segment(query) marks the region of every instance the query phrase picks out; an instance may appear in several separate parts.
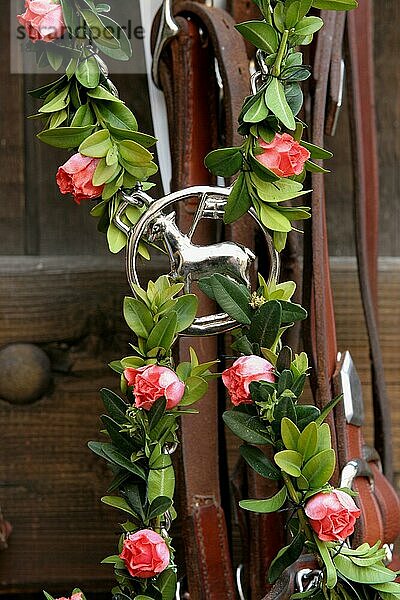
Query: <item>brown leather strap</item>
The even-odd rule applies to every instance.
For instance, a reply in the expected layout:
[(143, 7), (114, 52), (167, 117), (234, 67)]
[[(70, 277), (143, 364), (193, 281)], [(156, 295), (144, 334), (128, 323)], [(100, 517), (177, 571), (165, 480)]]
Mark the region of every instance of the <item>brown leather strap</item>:
[[(373, 395), (375, 438), (375, 446), (381, 457), (385, 473), (390, 480), (393, 476), (392, 457), (391, 422), (390, 408), (386, 391), (383, 361), (376, 318), (377, 306), (377, 250), (379, 190), (376, 133), (374, 107), (372, 46), (372, 5), (369, 0), (365, 0), (356, 11), (348, 16), (348, 73), (352, 148), (354, 181), (354, 191), (355, 235), (360, 287), (370, 349)], [(359, 39), (362, 33), (364, 42), (360, 50)]]
[[(322, 409), (332, 397), (332, 379), (334, 374), (337, 354), (334, 312), (330, 276), (323, 174), (313, 174), (312, 187), (314, 191), (312, 201), (313, 216), (312, 223), (312, 283), (311, 312), (313, 356), (317, 372), (314, 378), (316, 404)], [(331, 63), (332, 58), (337, 59), (333, 50), (332, 43), (338, 30), (338, 14), (324, 12), (322, 16), (326, 25), (319, 35), (316, 49), (314, 73), (315, 81), (312, 136), (313, 144), (324, 146), (324, 129), (329, 72), (326, 66)], [(340, 467), (343, 468), (349, 460), (362, 456), (363, 441), (360, 428), (347, 425), (342, 406), (335, 412), (335, 418), (331, 415), (329, 421), (334, 437), (334, 445), (337, 451)], [(368, 480), (361, 477), (356, 480), (355, 485), (360, 494), (359, 501), (364, 518), (360, 520), (357, 534), (359, 539), (371, 541), (382, 538), (383, 530), (381, 512)], [(338, 481), (338, 472), (335, 479)]]
[[(233, 19), (225, 11), (189, 1), (176, 4), (176, 17), (181, 29), (179, 34), (169, 45), (162, 61), (160, 77), (167, 101), (173, 166), (173, 189), (199, 184), (209, 184), (213, 181), (203, 162), (204, 156), (221, 142), (231, 145), (237, 141), (236, 124), (242, 101), (248, 90), (248, 64), (243, 42), (240, 35), (235, 31)], [(187, 572), (191, 600), (234, 599), (236, 595), (224, 515), (221, 508), (219, 487), (217, 390), (214, 382), (200, 405), (200, 414), (195, 418), (184, 418), (182, 424), (182, 458), (184, 478), (186, 519), (185, 537)], [(198, 340), (183, 340), (179, 350), (183, 360), (187, 359), (188, 345), (195, 347), (199, 360), (204, 362), (217, 355), (216, 339), (203, 338)], [(215, 241), (216, 231), (207, 223), (207, 228), (200, 225), (196, 232), (196, 242), (205, 244)], [(185, 231), (191, 223), (195, 206), (189, 202), (180, 213), (180, 225)], [(220, 94), (215, 70), (216, 57), (223, 85), (223, 129), (221, 129)], [(215, 307), (203, 297), (199, 309), (204, 313), (215, 312)], [(220, 130), (220, 140), (216, 135)]]
[[(261, 18), (260, 12), (256, 4), (249, 0), (227, 0), (227, 9), (237, 23), (248, 21)], [(255, 47), (251, 44), (246, 42), (246, 48), (249, 59), (254, 58), (255, 54)]]

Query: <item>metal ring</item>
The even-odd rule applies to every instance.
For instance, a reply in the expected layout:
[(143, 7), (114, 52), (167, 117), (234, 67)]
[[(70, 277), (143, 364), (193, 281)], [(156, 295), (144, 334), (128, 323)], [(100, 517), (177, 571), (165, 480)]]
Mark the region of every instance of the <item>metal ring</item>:
[[(204, 202), (208, 197), (215, 201), (214, 209), (207, 212), (207, 218), (220, 218), (218, 207), (220, 211), (225, 205), (232, 189), (213, 186), (194, 186), (184, 190), (172, 193), (158, 200), (153, 201), (134, 227), (129, 229), (126, 259), (126, 267), (128, 282), (135, 295), (134, 286), (140, 285), (136, 267), (136, 258), (140, 241), (149, 223), (153, 220), (165, 209), (177, 202), (197, 196)], [(213, 335), (230, 331), (239, 325), (225, 313), (196, 318), (192, 325), (179, 335), (188, 336)], [(280, 263), (279, 255), (273, 245), (273, 241), (269, 233), (259, 219), (254, 209), (250, 209), (249, 213), (263, 231), (269, 251), (271, 262), (269, 281), (277, 281), (279, 277)], [(143, 192), (138, 191), (134, 196), (139, 200)]]

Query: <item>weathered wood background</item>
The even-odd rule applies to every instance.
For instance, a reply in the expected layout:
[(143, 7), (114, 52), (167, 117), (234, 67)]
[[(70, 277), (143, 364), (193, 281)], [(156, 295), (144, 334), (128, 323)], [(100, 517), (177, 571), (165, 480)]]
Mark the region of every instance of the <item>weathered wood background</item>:
[[(8, 5), (5, 1), (0, 27), (0, 103), (2, 114), (0, 125), (0, 347), (13, 342), (27, 341), (40, 345), (52, 357), (53, 387), (38, 403), (19, 408), (0, 399), (0, 419), (2, 434), (0, 449), (0, 504), (15, 527), (9, 549), (0, 555), (0, 594), (39, 592), (44, 587), (64, 595), (76, 582), (84, 581), (86, 590), (109, 590), (110, 569), (98, 565), (101, 558), (113, 550), (117, 530), (115, 524), (117, 514), (98, 503), (108, 480), (104, 465), (86, 450), (86, 441), (98, 435), (100, 406), (97, 390), (103, 386), (115, 386), (116, 380), (104, 365), (127, 350), (128, 335), (121, 318), (121, 300), (127, 289), (121, 259), (109, 257), (103, 236), (97, 233), (95, 221), (89, 216), (87, 206), (78, 207), (67, 197), (59, 196), (54, 180), (56, 169), (67, 158), (64, 152), (47, 148), (34, 138), (37, 122), (25, 120), (24, 115), (35, 112), (33, 103), (24, 93), (43, 79), (33, 76), (22, 77), (9, 74)], [(399, 171), (400, 149), (400, 73), (398, 68), (400, 4), (397, 0), (376, 0), (376, 86), (381, 175), (380, 302), (380, 322), (388, 387), (393, 409), (393, 445), (397, 475), (400, 480), (400, 301), (400, 192)], [(348, 126), (344, 110), (336, 138), (327, 140), (326, 145), (337, 154), (330, 164), (333, 173), (327, 176), (329, 228), (335, 298), (340, 348), (351, 350), (365, 385), (365, 395), (370, 405), (368, 355), (355, 269), (352, 224)], [(144, 131), (151, 131), (145, 78), (115, 77), (123, 97), (136, 113)], [(371, 437), (370, 423), (366, 434)]]

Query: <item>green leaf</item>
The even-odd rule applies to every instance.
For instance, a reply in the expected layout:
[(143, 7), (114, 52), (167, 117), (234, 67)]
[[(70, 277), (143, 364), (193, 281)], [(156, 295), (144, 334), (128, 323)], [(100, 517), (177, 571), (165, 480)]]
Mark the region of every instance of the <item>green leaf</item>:
[(316, 163), (313, 162), (309, 160), (307, 160), (305, 164), (305, 167), (307, 171), (314, 173), (329, 173), (329, 170), (326, 169)]
[(345, 577), (350, 580), (358, 583), (371, 584), (382, 584), (387, 582), (391, 582), (396, 578), (396, 573), (379, 564), (372, 565), (368, 567), (360, 567), (354, 564), (351, 559), (345, 556), (338, 554), (333, 560), (336, 569)]
[(130, 460), (128, 459), (110, 445), (103, 444), (102, 449), (104, 454), (112, 463), (117, 465), (134, 474), (140, 478), (146, 480), (146, 475), (144, 469)]
[(284, 450), (275, 454), (274, 459), (276, 463), (280, 468), (284, 472), (294, 477), (300, 477), (301, 473), (302, 456), (297, 452), (293, 450)]
[(311, 8), (313, 3), (313, 0), (300, 0), (299, 3), (299, 19), (301, 19), (307, 15)]
[(318, 428), (315, 422), (310, 422), (307, 426), (301, 433), (298, 442), (298, 451), (302, 454), (303, 458), (303, 462), (307, 462), (315, 453), (317, 449), (318, 435)]
[(307, 479), (311, 488), (317, 489), (323, 487), (331, 478), (334, 472), (336, 463), (336, 457), (334, 449), (327, 449), (313, 456), (305, 465), (302, 471), (302, 475)]
[(75, 114), (73, 119), (71, 123), (71, 127), (81, 127), (89, 125), (93, 125), (94, 121), (92, 112), (88, 103), (79, 107)]
[(295, 26), (299, 19), (299, 14), (300, 4), (298, 0), (295, 0), (289, 4), (286, 8), (285, 15), (285, 25), (287, 29), (291, 29)]
[(337, 10), (335, 11), (349, 10), (357, 8), (358, 4), (357, 0), (313, 0), (313, 7), (323, 10)]
[[(251, 321), (252, 310), (249, 303), (250, 299), (250, 293), (244, 285), (233, 281), (227, 277), (217, 273), (206, 279), (207, 286), (211, 286), (213, 295), (215, 299), (223, 311), (240, 323), (249, 325)], [(200, 289), (203, 289), (203, 278), (199, 282)]]
[(251, 341), (259, 343), (261, 347), (271, 348), (276, 340), (281, 324), (282, 311), (280, 303), (277, 301), (269, 301), (256, 310), (251, 319), (251, 324), (248, 336)]
[(193, 404), (202, 398), (206, 393), (208, 389), (208, 385), (206, 381), (201, 377), (197, 376), (191, 376), (186, 379), (185, 384), (185, 392), (183, 397), (180, 403), (180, 406), (189, 406)]
[(119, 143), (119, 148), (121, 157), (127, 162), (134, 166), (146, 166), (152, 159), (152, 154), (145, 148), (136, 142), (132, 140), (124, 140)]
[(198, 299), (196, 295), (190, 294), (186, 294), (177, 298), (176, 302), (174, 306), (174, 310), (177, 315), (177, 326), (176, 331), (179, 332), (186, 330), (193, 322), (196, 316), (198, 307)]
[(290, 130), (295, 130), (296, 126), (293, 114), (286, 99), (283, 84), (275, 77), (273, 77), (266, 89), (265, 96), (266, 105), (283, 124)]
[[(274, 411), (274, 418), (277, 423), (280, 423), (283, 418), (286, 417), (290, 419), (291, 421), (296, 422), (296, 412), (294, 403), (291, 397), (283, 396), (280, 400)], [(252, 383), (249, 387), (251, 388)]]
[(343, 393), (330, 401), (324, 408), (316, 420), (317, 425), (322, 425), (326, 418), (340, 401), (343, 399)]
[(90, 136), (86, 139), (82, 143), (79, 147), (78, 151), (85, 156), (97, 158), (104, 158), (111, 147), (112, 149), (112, 145), (109, 132), (107, 129), (101, 129)]
[(278, 36), (274, 28), (270, 24), (259, 21), (248, 21), (236, 25), (236, 28), (244, 38), (258, 48), (270, 54), (274, 53), (277, 51), (279, 44)]
[(99, 86), (98, 86), (94, 89), (88, 91), (87, 94), (90, 97), (99, 100), (103, 100), (113, 102), (121, 103), (122, 101), (116, 96), (110, 92), (105, 88), (101, 85)]
[[(175, 484), (175, 475), (173, 466), (171, 464), (160, 469), (151, 469), (148, 478), (148, 490), (147, 494), (150, 503), (152, 501), (160, 496), (164, 496), (173, 499)], [(165, 457), (170, 460), (170, 457)]]
[(113, 126), (109, 125), (109, 129), (114, 138), (124, 141), (127, 140), (131, 140), (146, 148), (153, 146), (157, 141), (155, 137), (141, 132), (118, 128)]
[(300, 431), (304, 430), (304, 429), (310, 422), (315, 421), (319, 417), (320, 413), (319, 409), (314, 406), (310, 405), (296, 405), (295, 409), (297, 417), (297, 424)]
[(167, 569), (158, 576), (157, 581), (157, 585), (162, 595), (162, 600), (173, 600), (175, 599), (177, 583), (177, 576), (174, 569)]
[(124, 454), (130, 454), (132, 451), (132, 444), (128, 437), (127, 439), (126, 434), (121, 432), (121, 425), (117, 422), (113, 420), (110, 416), (106, 415), (102, 415), (101, 419), (114, 446)]
[(59, 127), (56, 129), (52, 129), (44, 130), (36, 136), (43, 142), (54, 147), (67, 149), (68, 148), (74, 148), (78, 146), (89, 136), (93, 129), (93, 125), (89, 125), (84, 127)]
[(318, 439), (317, 446), (318, 452), (322, 452), (323, 450), (330, 449), (332, 444), (331, 437), (331, 433), (329, 425), (326, 423), (324, 423), (318, 427)]
[(320, 30), (323, 26), (323, 22), (321, 18), (313, 16), (311, 17), (305, 17), (299, 22), (297, 24), (294, 29), (295, 36), (308, 36), (313, 34)]
[(224, 221), (226, 224), (230, 224), (236, 221), (244, 215), (250, 209), (252, 204), (246, 183), (245, 175), (241, 173), (234, 183), (225, 207), (224, 217)]
[(173, 311), (168, 315), (162, 318), (154, 327), (149, 334), (146, 345), (148, 351), (154, 348), (161, 347), (168, 353), (174, 341), (177, 331), (177, 314)]
[(259, 448), (249, 445), (242, 445), (240, 448), (240, 453), (248, 465), (257, 473), (261, 476), (268, 479), (277, 480), (281, 479), (281, 473)]
[(273, 231), (288, 233), (292, 228), (290, 221), (287, 217), (282, 214), (277, 210), (264, 203), (259, 203), (258, 208), (257, 206), (260, 219), (264, 225), (264, 226)]
[(291, 420), (286, 417), (284, 417), (281, 422), (281, 436), (286, 449), (291, 450), (297, 450), (297, 448), (300, 436), (300, 432), (296, 425)]
[[(122, 250), (126, 245), (127, 240), (125, 234), (119, 229), (111, 222), (107, 229), (107, 240), (110, 252), (116, 254)], [(103, 198), (108, 198), (114, 195), (120, 186), (115, 183), (115, 188), (112, 192), (109, 197), (107, 193), (103, 192)], [(105, 191), (108, 185), (109, 187), (112, 184), (106, 184)]]
[(106, 182), (111, 181), (119, 174), (121, 167), (116, 163), (111, 165), (107, 165), (105, 158), (102, 158), (98, 164), (94, 173), (92, 180), (93, 186), (103, 186)]
[(57, 95), (48, 102), (42, 106), (39, 110), (40, 113), (48, 113), (57, 112), (68, 107), (69, 101), (69, 94), (70, 86), (68, 85), (60, 91)]
[(332, 158), (333, 154), (329, 151), (322, 148), (313, 144), (306, 142), (302, 140), (300, 144), (310, 152), (311, 158), (316, 159), (328, 159)]
[(251, 444), (264, 445), (272, 443), (264, 422), (257, 416), (238, 411), (230, 410), (232, 411), (226, 411), (223, 415), (223, 419), (227, 427), (237, 436), (241, 439)]
[(280, 550), (270, 565), (268, 573), (268, 583), (275, 583), (286, 568), (292, 565), (299, 557), (303, 550), (305, 541), (304, 533), (301, 532), (295, 536), (291, 543)]
[(55, 600), (54, 597), (49, 594), (45, 591), (43, 591), (44, 595), (46, 599), (47, 600)]
[(254, 100), (243, 115), (243, 121), (246, 123), (259, 123), (265, 120), (269, 113), (268, 108), (265, 101), (264, 92), (257, 94)]
[(105, 388), (100, 389), (100, 395), (102, 399), (104, 405), (106, 409), (110, 415), (117, 423), (122, 424), (126, 422), (126, 411), (129, 406), (125, 401), (112, 391)]
[(99, 65), (95, 57), (89, 54), (80, 59), (78, 66), (75, 72), (75, 75), (80, 84), (84, 87), (90, 89), (96, 88), (99, 84), (100, 78), (100, 72)]
[(226, 148), (214, 150), (207, 155), (205, 159), (205, 166), (215, 175), (223, 177), (230, 177), (236, 174), (242, 168), (243, 160), (243, 156), (240, 148), (235, 147), (231, 148)]
[(314, 534), (314, 539), (322, 559), (325, 565), (326, 571), (326, 584), (328, 589), (332, 589), (336, 586), (337, 582), (337, 574), (335, 566), (332, 561), (332, 559), (328, 549), (325, 543), (319, 540), (318, 536)]
[(285, 18), (284, 20), (285, 12), (285, 6), (283, 2), (282, 1), (278, 1), (275, 6), (273, 14), (274, 20), (275, 25), (280, 32), (283, 33), (285, 26)]
[(292, 82), (285, 85), (284, 91), (285, 93), (285, 97), (290, 108), (295, 117), (300, 111), (304, 102), (304, 98), (302, 90), (300, 85), (296, 82)]
[(125, 297), (123, 308), (124, 317), (130, 329), (138, 336), (144, 338), (148, 337), (154, 325), (152, 313), (142, 301), (131, 297)]
[(255, 174), (253, 172), (250, 177), (257, 190), (258, 197), (265, 202), (274, 203), (278, 203), (299, 197), (306, 194), (311, 193), (307, 190), (303, 190), (302, 184), (292, 180), (283, 178), (271, 183), (263, 180)]
[(91, 10), (81, 9), (80, 12), (87, 24), (93, 35), (93, 41), (97, 44), (98, 41), (101, 45), (107, 48), (114, 49), (119, 49), (120, 45), (119, 41), (115, 38), (111, 30), (105, 28), (104, 24), (100, 18), (95, 12)]
[(137, 131), (138, 127), (136, 119), (130, 109), (122, 103), (108, 102), (102, 102), (100, 101), (96, 103), (96, 110), (105, 121), (113, 127), (120, 129), (124, 129)]
[(101, 502), (105, 504), (126, 512), (131, 515), (136, 516), (135, 512), (134, 512), (126, 501), (122, 498), (118, 496), (105, 496), (101, 498)]
[(148, 417), (149, 429), (150, 431), (155, 428), (158, 424), (161, 418), (164, 416), (166, 407), (166, 400), (163, 396), (155, 402), (151, 408), (148, 413)]
[(243, 500), (239, 502), (239, 506), (244, 509), (249, 511), (263, 514), (275, 512), (279, 510), (284, 504), (286, 500), (287, 496), (287, 490), (284, 486), (279, 492), (272, 497), (267, 499), (257, 500)]
[(161, 515), (163, 515), (168, 511), (172, 504), (172, 499), (165, 496), (161, 496), (156, 498), (152, 501), (150, 506), (148, 512), (147, 518), (149, 521)]
[(279, 302), (281, 306), (282, 310), (281, 323), (287, 323), (296, 322), (307, 318), (307, 312), (302, 306), (295, 303), (280, 300)]
[[(97, 47), (105, 54), (115, 60), (122, 61), (127, 61), (132, 55), (132, 49), (131, 44), (123, 28), (118, 25), (115, 21), (106, 15), (102, 15), (101, 20), (107, 29), (112, 32), (118, 32), (117, 39), (119, 46), (114, 48), (104, 45), (103, 40), (98, 37), (94, 41)], [(97, 12), (99, 8), (97, 4)]]

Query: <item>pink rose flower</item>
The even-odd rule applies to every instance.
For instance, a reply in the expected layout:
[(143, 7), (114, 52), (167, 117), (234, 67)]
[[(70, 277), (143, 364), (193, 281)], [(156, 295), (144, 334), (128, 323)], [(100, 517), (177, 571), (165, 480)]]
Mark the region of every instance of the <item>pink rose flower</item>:
[(152, 530), (145, 529), (129, 535), (124, 540), (122, 552), (119, 556), (125, 563), (127, 569), (131, 576), (142, 578), (149, 578), (158, 575), (168, 567), (170, 560), (170, 551), (165, 541), (159, 534)]
[(166, 408), (171, 409), (178, 405), (184, 395), (185, 389), (185, 385), (171, 369), (155, 365), (136, 368), (128, 368), (124, 370), (124, 376), (127, 381), (129, 386), (133, 386), (133, 392), (135, 396), (135, 407), (150, 410), (152, 406), (158, 398), (165, 397), (167, 401)]
[(55, 600), (82, 600), (83, 596), (82, 592), (81, 592), (73, 594), (70, 598), (62, 597)]
[(92, 179), (95, 171), (100, 159), (87, 157), (80, 154), (76, 153), (63, 165), (59, 168), (56, 177), (57, 183), (62, 194), (72, 193), (75, 201), (79, 205), (81, 201), (100, 197), (105, 186), (93, 186)]
[(298, 175), (303, 171), (305, 162), (310, 158), (310, 152), (296, 141), (293, 137), (286, 133), (281, 135), (277, 133), (271, 143), (267, 143), (260, 138), (258, 141), (263, 151), (256, 156), (257, 160), (267, 168), (280, 177), (289, 177), (294, 175)]
[(340, 490), (333, 490), (332, 492), (326, 493), (319, 493), (312, 497), (307, 503), (305, 508), (305, 512), (310, 521), (311, 526), (316, 533), (321, 541), (343, 541), (354, 532), (354, 527), (356, 520), (361, 514), (361, 512), (351, 497), (346, 493)]
[(29, 37), (34, 43), (40, 40), (46, 42), (50, 42), (61, 37), (64, 33), (66, 29), (61, 5), (50, 0), (25, 0), (25, 12), (21, 15), (16, 16), (19, 22), (25, 27)]
[(242, 404), (248, 404), (252, 402), (249, 386), (252, 381), (260, 381), (275, 382), (274, 366), (266, 360), (255, 355), (241, 357), (236, 360), (231, 367), (225, 370), (222, 374), (222, 380), (228, 391), (232, 402), (236, 406)]

